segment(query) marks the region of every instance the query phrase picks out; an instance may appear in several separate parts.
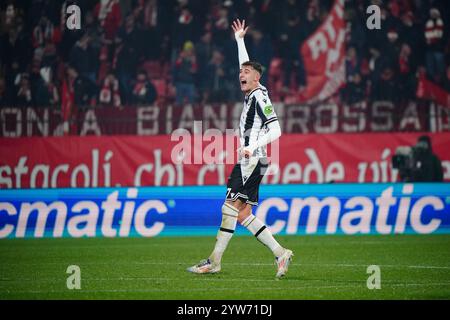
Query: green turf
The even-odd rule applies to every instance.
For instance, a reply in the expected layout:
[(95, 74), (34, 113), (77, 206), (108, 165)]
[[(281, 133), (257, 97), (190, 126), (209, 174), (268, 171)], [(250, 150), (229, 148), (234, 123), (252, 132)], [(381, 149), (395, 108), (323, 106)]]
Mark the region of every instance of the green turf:
[[(0, 299), (274, 299), (450, 299), (450, 235), (394, 235), (390, 236), (288, 236), (278, 237), (281, 243), (296, 253), (286, 278), (275, 281), (275, 269), (271, 253), (251, 236), (242, 236), (234, 238), (225, 254), (221, 273), (214, 275), (194, 275), (185, 271), (187, 267), (197, 262), (209, 253), (214, 243), (214, 237), (168, 238), (140, 238), (110, 239), (102, 238), (68, 239), (9, 239), (0, 241)], [(81, 269), (81, 290), (70, 290), (66, 288), (67, 270), (68, 265), (78, 265)], [(366, 285), (369, 276), (366, 272), (368, 265), (378, 265), (381, 269), (381, 289), (369, 290)]]

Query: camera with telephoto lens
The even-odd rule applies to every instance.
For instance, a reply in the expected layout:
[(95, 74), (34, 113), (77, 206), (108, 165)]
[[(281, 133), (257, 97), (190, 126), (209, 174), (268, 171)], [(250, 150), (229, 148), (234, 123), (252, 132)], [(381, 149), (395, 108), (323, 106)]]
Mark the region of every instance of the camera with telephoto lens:
[(415, 171), (420, 170), (420, 156), (428, 147), (426, 142), (419, 141), (415, 146), (401, 146), (397, 148), (393, 157), (392, 158), (392, 164), (394, 168), (399, 170), (401, 180), (406, 181), (414, 181)]
[(412, 169), (414, 166), (414, 151), (413, 147), (405, 146), (401, 146), (396, 149), (394, 156), (392, 158), (392, 162), (393, 168), (400, 170), (405, 169)]

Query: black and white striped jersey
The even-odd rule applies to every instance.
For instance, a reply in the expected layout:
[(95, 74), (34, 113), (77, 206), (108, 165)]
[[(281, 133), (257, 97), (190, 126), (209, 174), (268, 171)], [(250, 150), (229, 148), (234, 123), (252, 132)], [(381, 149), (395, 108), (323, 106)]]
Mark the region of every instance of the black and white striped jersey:
[[(242, 148), (254, 145), (260, 136), (267, 132), (267, 124), (278, 120), (268, 94), (267, 90), (264, 86), (260, 85), (245, 96), (244, 107), (240, 118), (240, 126), (239, 130), (240, 134), (240, 144)], [(257, 158), (266, 157), (267, 153), (266, 146), (255, 149), (254, 156)]]

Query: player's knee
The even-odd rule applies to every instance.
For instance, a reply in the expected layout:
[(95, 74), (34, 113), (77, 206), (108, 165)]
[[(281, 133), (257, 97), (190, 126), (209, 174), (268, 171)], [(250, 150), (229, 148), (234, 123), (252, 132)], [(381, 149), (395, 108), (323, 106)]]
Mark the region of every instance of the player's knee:
[(229, 216), (238, 217), (239, 211), (239, 209), (235, 207), (231, 204), (227, 202), (225, 202), (222, 207), (222, 214)]
[(227, 200), (224, 204), (224, 205), (227, 204), (239, 211), (241, 211), (243, 207), (246, 204), (244, 204), (239, 200), (233, 201)]
[(246, 205), (243, 209), (239, 211), (238, 220), (239, 223), (241, 223), (247, 218), (251, 215), (251, 207), (250, 205)]

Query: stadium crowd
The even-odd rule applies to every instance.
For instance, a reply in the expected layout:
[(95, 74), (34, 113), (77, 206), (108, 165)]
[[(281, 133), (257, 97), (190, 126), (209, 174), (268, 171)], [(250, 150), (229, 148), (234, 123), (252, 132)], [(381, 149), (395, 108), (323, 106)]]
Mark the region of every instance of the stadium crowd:
[[(231, 21), (236, 17), (245, 18), (252, 28), (246, 39), (250, 56), (264, 65), (266, 69), (262, 82), (269, 86), (274, 101), (283, 101), (295, 95), (306, 86), (305, 72), (299, 49), (304, 40), (317, 28), (326, 16), (332, 4), (332, 0), (147, 0), (68, 0), (64, 1), (44, 0), (9, 0), (1, 2), (0, 11), (0, 106), (58, 107), (73, 104), (80, 108), (151, 104), (156, 102), (197, 103), (234, 102), (242, 99), (237, 83), (238, 67), (236, 48), (230, 26)], [(450, 92), (450, 5), (448, 1), (417, 0), (368, 1), (353, 0), (345, 2), (345, 16), (347, 23), (346, 52), (346, 70), (347, 84), (340, 92), (340, 98), (349, 103), (370, 99), (409, 99), (415, 96), (417, 74), (421, 73)], [(380, 5), (382, 20), (380, 30), (369, 30), (366, 26), (366, 8), (371, 4)], [(81, 30), (69, 30), (66, 26), (68, 15), (65, 8), (76, 3), (81, 9)]]

